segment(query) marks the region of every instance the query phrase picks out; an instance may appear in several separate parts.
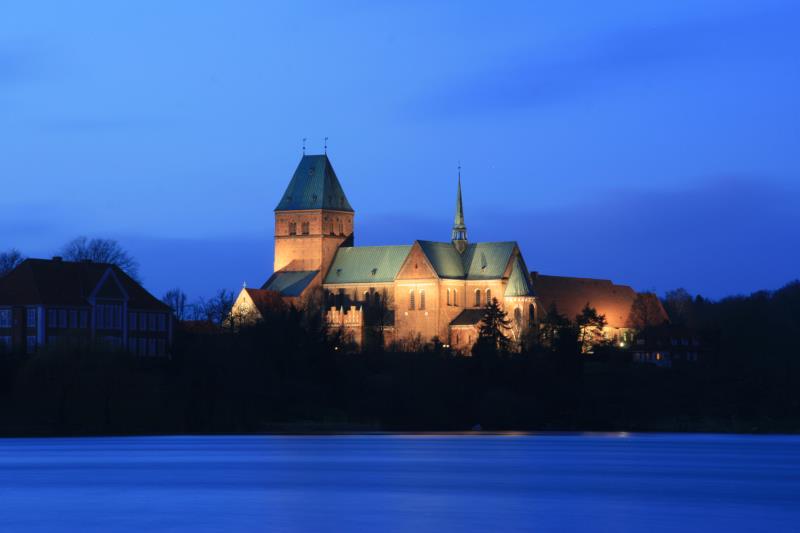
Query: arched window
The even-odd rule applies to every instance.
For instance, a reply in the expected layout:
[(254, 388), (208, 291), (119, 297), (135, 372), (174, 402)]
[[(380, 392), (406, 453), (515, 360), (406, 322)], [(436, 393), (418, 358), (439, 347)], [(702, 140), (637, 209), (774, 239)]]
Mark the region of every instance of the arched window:
[(520, 326), (522, 322), (522, 313), (520, 308), (516, 307), (514, 310), (514, 319), (516, 326)]
[(448, 287), (446, 294), (446, 302), (447, 306), (453, 305), (451, 303), (451, 291)]
[(419, 309), (421, 310), (425, 310), (426, 306), (425, 293), (424, 289), (419, 291)]
[(301, 226), (302, 234), (305, 235), (309, 235), (309, 222), (305, 221), (307, 222), (303, 222)]
[(481, 305), (481, 293), (480, 289), (476, 289), (475, 292), (475, 307), (480, 307)]
[(486, 290), (486, 303), (488, 306), (491, 302), (491, 291), (488, 287)]
[(458, 306), (458, 294), (457, 289), (453, 289), (453, 306)]
[(410, 310), (414, 310), (415, 308), (415, 297), (414, 290), (410, 288), (409, 294), (408, 309)]
[(375, 290), (374, 295), (374, 302), (375, 306), (379, 306), (380, 305), (381, 297), (379, 292)]
[(297, 224), (294, 222), (290, 222), (289, 225), (289, 235), (296, 235), (297, 231), (297, 227), (296, 229)]
[(533, 304), (529, 304), (529, 315), (528, 319), (529, 323), (534, 323), (535, 321), (535, 309)]

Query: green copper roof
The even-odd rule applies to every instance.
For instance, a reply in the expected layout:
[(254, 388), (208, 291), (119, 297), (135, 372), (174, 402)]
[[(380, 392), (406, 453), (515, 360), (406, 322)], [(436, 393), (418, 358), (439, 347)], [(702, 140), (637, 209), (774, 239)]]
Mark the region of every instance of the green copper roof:
[(326, 209), (344, 211), (353, 211), (347, 199), (327, 155), (322, 155), (304, 155), (301, 160), (283, 196), (275, 209), (276, 211), (291, 210)]
[(274, 273), (261, 288), (265, 290), (270, 290), (278, 292), (284, 296), (294, 297), (299, 296), (302, 292), (312, 281), (319, 271), (298, 271), (294, 272), (280, 271)]
[(468, 244), (461, 255), (452, 243), (445, 243), (429, 241), (418, 241), (424, 253), (438, 274), (441, 278), (478, 280), (502, 278), (515, 247), (515, 242), (492, 242)]
[(469, 244), (462, 255), (462, 259), (467, 279), (473, 279), (477, 280), (486, 279), (497, 279), (502, 277), (504, 273), (515, 247), (515, 242), (489, 242)]
[(504, 295), (507, 297), (532, 296), (533, 292), (531, 288), (527, 271), (519, 257), (518, 257), (514, 263)]
[(464, 267), (461, 256), (452, 243), (446, 243), (430, 241), (418, 241), (423, 251), (440, 278), (459, 279), (463, 279), (465, 275)]
[(464, 219), (462, 200), (462, 198), (460, 172), (459, 171), (457, 194), (456, 206), (456, 210), (454, 220), (454, 228), (462, 229), (465, 228)]
[(325, 284), (346, 283), (371, 283), (390, 282), (395, 279), (411, 248), (410, 244), (401, 246), (376, 246), (354, 247), (342, 247), (338, 249), (331, 266), (324, 281)]

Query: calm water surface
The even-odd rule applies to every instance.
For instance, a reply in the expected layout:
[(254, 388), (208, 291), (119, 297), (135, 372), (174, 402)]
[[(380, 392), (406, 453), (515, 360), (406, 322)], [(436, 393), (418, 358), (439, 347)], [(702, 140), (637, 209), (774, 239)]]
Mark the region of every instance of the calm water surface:
[(437, 436), (371, 435), (303, 437), (169, 437), (0, 440), (0, 531), (16, 531), (362, 531), (648, 531), (759, 532), (800, 531), (800, 437), (644, 435), (572, 436), (535, 435), (501, 436)]

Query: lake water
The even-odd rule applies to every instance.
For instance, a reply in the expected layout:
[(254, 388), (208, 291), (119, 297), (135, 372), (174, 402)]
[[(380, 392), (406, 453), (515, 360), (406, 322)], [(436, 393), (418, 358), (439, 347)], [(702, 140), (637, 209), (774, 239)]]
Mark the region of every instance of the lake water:
[(146, 437), (136, 438), (18, 439), (0, 440), (0, 531), (342, 531), (540, 531), (752, 532), (800, 531), (800, 437), (681, 435), (486, 435), (476, 436), (370, 435), (354, 436)]

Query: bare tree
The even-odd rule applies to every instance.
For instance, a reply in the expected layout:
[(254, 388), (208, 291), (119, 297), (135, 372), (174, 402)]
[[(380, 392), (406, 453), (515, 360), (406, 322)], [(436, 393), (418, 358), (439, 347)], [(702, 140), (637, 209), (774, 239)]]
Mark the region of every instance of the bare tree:
[(200, 301), (197, 305), (201, 308), (200, 315), (207, 321), (220, 326), (225, 325), (230, 315), (235, 300), (235, 296), (233, 292), (224, 289), (220, 289), (215, 296), (210, 299), (205, 301)]
[(170, 290), (163, 296), (162, 301), (170, 307), (178, 321), (182, 321), (186, 319), (188, 315), (187, 312), (187, 297), (185, 293), (178, 288), (175, 288)]
[(664, 322), (664, 314), (660, 303), (655, 294), (649, 293), (638, 293), (631, 306), (628, 320), (629, 326), (640, 330), (646, 327), (659, 325)]
[(15, 269), (18, 265), (24, 261), (24, 258), (19, 250), (13, 248), (5, 252), (0, 253), (0, 277), (1, 277)]
[(66, 244), (61, 251), (61, 256), (67, 261), (88, 261), (111, 264), (117, 266), (133, 278), (138, 280), (138, 263), (116, 240), (95, 238), (91, 240), (84, 236), (80, 236)]

